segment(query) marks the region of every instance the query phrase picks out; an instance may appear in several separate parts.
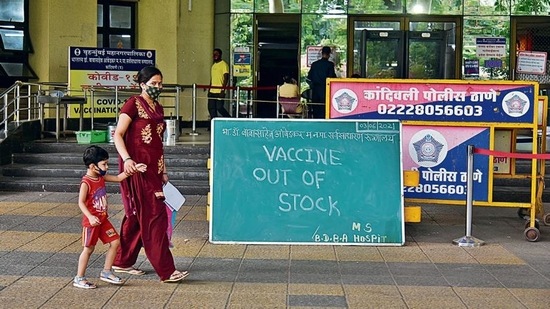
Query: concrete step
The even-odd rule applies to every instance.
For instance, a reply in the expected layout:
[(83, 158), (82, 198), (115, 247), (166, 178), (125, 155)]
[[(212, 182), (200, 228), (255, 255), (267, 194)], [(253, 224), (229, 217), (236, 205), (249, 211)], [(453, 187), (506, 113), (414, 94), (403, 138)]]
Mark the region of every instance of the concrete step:
[[(79, 144), (75, 142), (53, 142), (48, 140), (46, 141), (37, 141), (25, 143), (22, 148), (22, 152), (27, 153), (76, 153), (82, 155), (85, 149), (91, 145), (87, 144)], [(174, 146), (165, 146), (164, 151), (165, 155), (170, 154), (204, 154), (209, 155), (210, 151), (210, 144), (199, 144), (195, 145), (189, 144), (178, 145)], [(118, 154), (114, 145), (115, 144), (105, 143), (98, 144), (95, 144), (105, 149), (108, 153), (114, 157)]]
[[(0, 191), (44, 192), (78, 192), (79, 188), (80, 179), (75, 177), (71, 178), (59, 177), (20, 177), (0, 176)], [(170, 179), (171, 183), (180, 190), (181, 193), (185, 195), (206, 195), (209, 191), (209, 184), (207, 180), (184, 180)], [(120, 193), (120, 187), (118, 183), (106, 183), (107, 192), (112, 193)]]
[[(12, 164), (2, 168), (3, 175), (9, 177), (52, 177), (74, 178), (78, 179), (85, 174), (85, 167), (82, 165), (39, 164)], [(168, 169), (168, 174), (171, 179), (188, 180), (208, 180), (208, 170), (204, 167), (175, 166)], [(115, 175), (118, 173), (118, 169), (109, 164), (109, 174)]]
[[(11, 158), (12, 163), (0, 167), (0, 190), (7, 191), (38, 191), (61, 192), (78, 192), (80, 179), (85, 172), (82, 155), (88, 144), (79, 144), (75, 142), (56, 142), (40, 140), (31, 142), (23, 143), (20, 151), (13, 154)], [(207, 168), (207, 162), (210, 152), (210, 144), (182, 144), (180, 145), (164, 147), (165, 159), (170, 180), (183, 194), (194, 195), (206, 195), (209, 191), (209, 172)], [(107, 150), (111, 157), (109, 161), (109, 174), (116, 174), (118, 170), (117, 152), (113, 144), (105, 143), (99, 145)], [(107, 192), (114, 193), (121, 192), (117, 183), (107, 183)]]
[[(84, 166), (82, 154), (76, 153), (55, 153), (55, 156), (50, 153), (15, 153), (12, 157), (12, 162), (16, 164), (59, 164), (61, 161), (64, 164)], [(165, 154), (165, 162), (168, 167), (177, 167), (181, 166), (203, 168), (207, 167), (208, 154), (196, 153), (198, 154), (188, 154), (184, 155), (180, 154)], [(116, 153), (113, 156), (109, 158), (109, 166), (111, 170), (118, 170), (118, 161)]]

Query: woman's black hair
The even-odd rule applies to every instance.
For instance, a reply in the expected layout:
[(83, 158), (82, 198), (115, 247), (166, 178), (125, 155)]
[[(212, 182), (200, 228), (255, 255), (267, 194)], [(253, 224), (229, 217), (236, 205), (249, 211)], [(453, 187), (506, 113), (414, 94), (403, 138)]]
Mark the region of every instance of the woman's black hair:
[(292, 83), (290, 84), (294, 83), (294, 77), (293, 79), (290, 75), (286, 75), (283, 77), (283, 81), (286, 83)]
[(87, 167), (91, 164), (95, 164), (96, 165), (100, 162), (109, 159), (109, 157), (108, 152), (104, 149), (98, 146), (94, 145), (93, 145), (86, 148), (83, 155), (83, 160), (86, 167)]
[(143, 83), (147, 83), (152, 77), (156, 75), (160, 75), (162, 78), (162, 74), (161, 71), (157, 68), (153, 66), (149, 66), (142, 68), (138, 73), (136, 77), (135, 82), (139, 84)]

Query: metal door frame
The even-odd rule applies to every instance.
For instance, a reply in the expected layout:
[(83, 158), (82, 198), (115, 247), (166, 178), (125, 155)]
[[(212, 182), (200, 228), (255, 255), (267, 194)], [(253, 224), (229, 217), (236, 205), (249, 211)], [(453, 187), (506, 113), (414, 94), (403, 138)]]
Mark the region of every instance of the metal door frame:
[[(294, 24), (298, 26), (298, 39), (296, 61), (297, 61), (296, 74), (298, 79), (300, 76), (300, 57), (301, 39), (300, 41), (301, 33), (301, 20), (300, 15), (279, 13), (258, 13), (253, 15), (253, 60), (254, 58), (252, 67), (253, 73), (253, 87), (260, 87), (262, 77), (260, 73), (261, 70), (260, 65), (262, 56), (260, 50), (260, 39), (259, 35), (260, 29), (262, 23), (274, 23), (283, 25), (286, 24)], [(258, 90), (256, 89), (252, 91), (253, 100), (257, 103), (253, 103), (253, 115), (258, 115), (258, 98), (262, 96), (258, 94)]]
[(462, 16), (442, 16), (424, 15), (420, 16), (414, 15), (403, 16), (387, 15), (357, 15), (355, 16), (350, 16), (348, 22), (348, 51), (347, 60), (348, 58), (347, 69), (348, 72), (353, 72), (354, 60), (355, 22), (360, 21), (396, 22), (399, 22), (400, 26), (400, 31), (405, 31), (405, 40), (408, 42), (404, 46), (402, 53), (405, 53), (406, 66), (408, 67), (408, 43), (409, 37), (408, 35), (410, 22), (451, 22), (455, 23), (455, 59), (454, 63), (455, 69), (454, 79), (462, 79), (462, 72), (461, 68), (462, 64)]
[(545, 23), (545, 24), (549, 22), (547, 16), (511, 16), (510, 41), (510, 80), (516, 80), (517, 55), (518, 52), (516, 43), (517, 41), (517, 30), (518, 24), (530, 24), (532, 25), (541, 23)]
[[(387, 36), (379, 38), (379, 41), (389, 41), (398, 40), (402, 42), (406, 41), (406, 32), (401, 30), (393, 30), (389, 31), (380, 31), (379, 34), (383, 32), (386, 33)], [(366, 76), (366, 48), (363, 48), (360, 57), (361, 62), (360, 67), (360, 71), (362, 76)], [(369, 31), (365, 29), (361, 31), (361, 45), (365, 46), (370, 33), (374, 33), (374, 31)], [(398, 76), (404, 76), (406, 66), (409, 65), (405, 62), (399, 64)], [(399, 59), (407, 59), (406, 49), (402, 49), (397, 51), (397, 55)]]
[[(259, 50), (259, 31), (258, 27), (260, 22), (277, 22), (282, 24), (287, 23), (295, 23), (297, 22), (300, 33), (299, 38), (301, 37), (301, 20), (298, 15), (290, 14), (282, 14), (262, 13), (258, 13), (253, 15), (253, 39), (253, 56), (254, 58), (252, 70), (253, 70), (253, 84), (256, 88), (258, 85), (258, 80), (262, 78), (259, 75), (260, 67), (259, 69), (260, 59), (261, 56)], [(300, 52), (298, 52), (298, 57), (297, 56), (298, 66), (296, 69), (297, 74), (299, 75), (300, 69), (299, 65), (300, 63)], [(300, 50), (301, 46), (301, 42), (298, 42), (298, 51)]]

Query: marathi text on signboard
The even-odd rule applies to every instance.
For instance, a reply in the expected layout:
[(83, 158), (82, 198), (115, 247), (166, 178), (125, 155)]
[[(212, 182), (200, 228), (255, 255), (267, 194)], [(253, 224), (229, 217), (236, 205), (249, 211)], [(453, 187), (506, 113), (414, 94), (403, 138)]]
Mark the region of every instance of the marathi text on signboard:
[[(155, 65), (155, 50), (125, 49), (95, 48), (87, 47), (69, 47), (69, 89), (75, 90), (90, 87), (116, 87), (120, 90), (129, 89), (139, 89), (139, 85), (134, 82), (135, 74), (145, 66), (151, 66)], [(98, 118), (115, 117), (118, 112), (116, 106), (120, 106), (124, 98), (120, 98), (116, 103), (113, 95), (102, 95), (98, 93), (94, 98), (94, 117)], [(83, 106), (85, 119), (91, 116), (92, 103), (90, 98), (87, 103)], [(74, 105), (69, 108), (69, 117), (78, 117), (80, 114), (80, 106)]]

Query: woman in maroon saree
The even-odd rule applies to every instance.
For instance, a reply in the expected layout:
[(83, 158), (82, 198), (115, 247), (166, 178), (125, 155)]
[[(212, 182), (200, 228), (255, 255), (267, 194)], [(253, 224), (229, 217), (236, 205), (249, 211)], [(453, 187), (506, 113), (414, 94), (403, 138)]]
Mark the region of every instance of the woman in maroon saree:
[[(146, 255), (162, 282), (178, 282), (187, 276), (189, 272), (181, 272), (175, 269), (173, 257), (169, 248), (170, 244), (167, 234), (168, 221), (163, 191), (163, 185), (168, 179), (164, 158), (162, 139), (165, 128), (163, 107), (159, 104), (157, 100), (162, 88), (162, 73), (156, 67), (145, 67), (138, 74), (136, 80), (142, 90), (140, 95), (130, 97), (121, 108), (119, 120), (114, 135), (114, 142), (119, 155), (119, 170), (134, 175), (121, 182), (121, 191), (125, 212), (120, 231), (121, 243), (114, 262), (113, 271), (118, 272), (124, 272), (136, 275), (145, 274), (141, 270), (134, 268), (141, 248), (145, 249)], [(147, 165), (147, 171), (143, 173), (136, 173), (136, 163), (143, 163)]]

